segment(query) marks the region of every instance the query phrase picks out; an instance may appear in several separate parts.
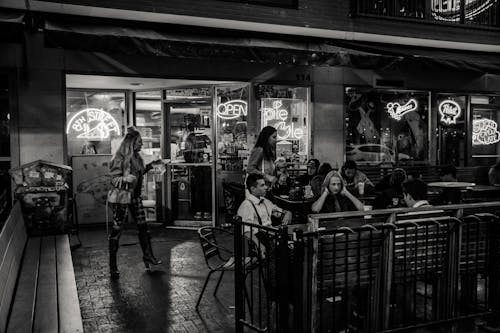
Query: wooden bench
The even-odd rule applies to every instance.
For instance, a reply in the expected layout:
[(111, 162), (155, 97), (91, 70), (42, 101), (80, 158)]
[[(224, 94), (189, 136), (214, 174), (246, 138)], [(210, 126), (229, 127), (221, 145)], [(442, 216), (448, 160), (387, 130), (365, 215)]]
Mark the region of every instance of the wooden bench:
[(83, 325), (80, 310), (68, 236), (64, 235), (36, 237), (28, 238), (19, 201), (13, 208), (0, 234), (0, 290), (0, 332), (15, 333), (33, 332), (64, 333), (76, 332), (83, 333)]

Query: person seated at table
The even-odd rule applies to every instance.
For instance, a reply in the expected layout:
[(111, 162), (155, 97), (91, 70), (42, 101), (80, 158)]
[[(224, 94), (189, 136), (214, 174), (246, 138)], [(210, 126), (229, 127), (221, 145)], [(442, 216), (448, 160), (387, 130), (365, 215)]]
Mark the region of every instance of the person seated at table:
[(288, 173), (286, 160), (282, 159), (278, 159), (275, 163), (276, 169), (276, 173), (277, 181), (273, 185), (271, 190), (273, 195), (288, 195), (292, 184), (292, 182)]
[(412, 179), (410, 180), (406, 180), (402, 185), (403, 194), (404, 200), (407, 206), (411, 208), (423, 207), (427, 207), (431, 206), (427, 199), (427, 184), (419, 179)]
[(498, 161), (495, 165), (491, 166), (491, 167), (488, 172), (488, 176), (489, 184), (492, 186), (500, 186), (500, 161)]
[[(241, 217), (242, 222), (265, 226), (269, 226), (273, 225), (273, 219), (280, 219), (282, 224), (289, 224), (291, 220), (292, 216), (291, 212), (282, 209), (265, 198), (268, 188), (262, 174), (248, 174), (246, 181), (246, 186), (248, 190), (245, 200), (241, 204), (236, 214)], [(269, 239), (267, 239), (267, 233), (263, 232), (259, 232), (259, 228), (252, 228), (246, 225), (243, 232), (247, 238), (253, 241), (263, 257), (266, 255), (266, 248), (269, 244)]]
[(317, 175), (320, 164), (319, 160), (315, 159), (310, 159), (307, 163), (307, 172), (296, 178), (298, 179), (295, 180), (299, 181), (302, 186), (310, 185), (311, 180)]
[[(443, 188), (440, 193), (436, 199), (432, 201), (432, 204), (437, 205), (455, 204), (459, 204), (461, 200), (461, 192), (460, 188)], [(440, 172), (440, 180), (443, 182), (457, 182), (457, 170), (455, 166), (451, 165), (446, 165), (441, 167)]]
[(362, 183), (364, 184), (364, 193), (368, 193), (373, 191), (374, 187), (373, 183), (370, 180), (365, 174), (357, 169), (357, 165), (355, 161), (347, 160), (342, 168), (341, 175), (343, 179), (348, 190), (357, 195), (359, 195), (359, 184)]
[(406, 179), (406, 172), (400, 168), (395, 168), (390, 176), (389, 183), (389, 187), (385, 189), (375, 198), (374, 205), (374, 209), (381, 209), (402, 207), (406, 205), (403, 198), (403, 193), (402, 184)]
[(332, 166), (328, 163), (323, 163), (319, 168), (316, 176), (314, 176), (310, 183), (314, 198), (315, 197), (319, 197), (321, 194), (321, 187), (326, 176), (329, 172), (333, 170)]
[(322, 193), (317, 200), (313, 203), (311, 208), (313, 213), (329, 213), (347, 211), (364, 210), (364, 205), (353, 195), (349, 191), (346, 187), (342, 178), (337, 171), (332, 171), (327, 174), (322, 185)]

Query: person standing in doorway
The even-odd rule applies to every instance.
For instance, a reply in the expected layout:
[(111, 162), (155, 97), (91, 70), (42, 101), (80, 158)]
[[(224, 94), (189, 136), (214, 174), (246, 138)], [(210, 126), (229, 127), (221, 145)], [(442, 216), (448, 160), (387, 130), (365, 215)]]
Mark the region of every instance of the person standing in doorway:
[(142, 139), (140, 133), (133, 127), (129, 127), (125, 136), (111, 161), (110, 166), (111, 183), (113, 187), (108, 194), (108, 202), (111, 203), (113, 211), (113, 224), (109, 238), (109, 261), (111, 278), (115, 279), (119, 278), (119, 272), (117, 266), (117, 253), (123, 224), (129, 212), (137, 224), (139, 241), (143, 252), (143, 260), (146, 267), (149, 271), (150, 265), (156, 265), (161, 264), (161, 260), (156, 259), (152, 252), (151, 240), (145, 216), (141, 195), (143, 176), (146, 172), (153, 168), (153, 164), (159, 161), (154, 161), (145, 166), (142, 158), (139, 153), (142, 147)]
[[(212, 185), (211, 167), (208, 165), (201, 165), (203, 163), (209, 163), (208, 154), (204, 153), (204, 149), (212, 143), (206, 137), (206, 139), (201, 136), (197, 136), (195, 132), (195, 127), (193, 123), (189, 123), (187, 126), (188, 133), (185, 144), (184, 157), (186, 163), (195, 163), (200, 164), (192, 167), (191, 182), (192, 194), (191, 192), (192, 204), (192, 208), (194, 212), (194, 218), (197, 220), (201, 219), (208, 220), (212, 219)], [(205, 154), (206, 158), (203, 157)]]

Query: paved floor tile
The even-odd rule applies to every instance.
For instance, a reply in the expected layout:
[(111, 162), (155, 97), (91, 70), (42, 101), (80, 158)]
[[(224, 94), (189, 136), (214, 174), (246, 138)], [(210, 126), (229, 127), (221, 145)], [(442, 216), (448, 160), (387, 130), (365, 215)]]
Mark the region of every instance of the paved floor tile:
[(226, 274), (218, 292), (218, 299), (214, 298), (212, 294), (216, 278), (209, 285), (200, 306), (200, 312), (195, 312), (195, 305), (208, 270), (205, 263), (196, 232), (186, 230), (164, 229), (152, 229), (154, 253), (165, 262), (150, 273), (146, 272), (142, 260), (142, 254), (137, 241), (136, 231), (130, 230), (125, 231), (118, 254), (118, 263), (120, 271), (120, 279), (116, 281), (109, 280), (108, 256), (106, 235), (103, 229), (81, 230), (80, 235), (83, 246), (73, 251), (73, 261), (85, 333), (98, 332), (172, 332), (181, 333), (190, 332), (211, 333), (218, 332), (225, 333), (234, 332), (234, 298), (232, 274)]

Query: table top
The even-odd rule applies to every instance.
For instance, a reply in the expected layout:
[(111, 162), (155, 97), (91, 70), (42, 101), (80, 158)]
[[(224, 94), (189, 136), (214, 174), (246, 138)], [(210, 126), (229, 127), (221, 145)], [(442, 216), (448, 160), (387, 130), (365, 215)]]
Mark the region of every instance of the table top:
[(462, 188), (473, 187), (477, 185), (475, 183), (465, 182), (432, 182), (427, 184), (430, 187), (453, 188)]
[(305, 198), (301, 200), (292, 200), (286, 195), (275, 195), (274, 198), (280, 201), (285, 202), (289, 204), (307, 204), (312, 203), (315, 201), (314, 197), (310, 198)]

